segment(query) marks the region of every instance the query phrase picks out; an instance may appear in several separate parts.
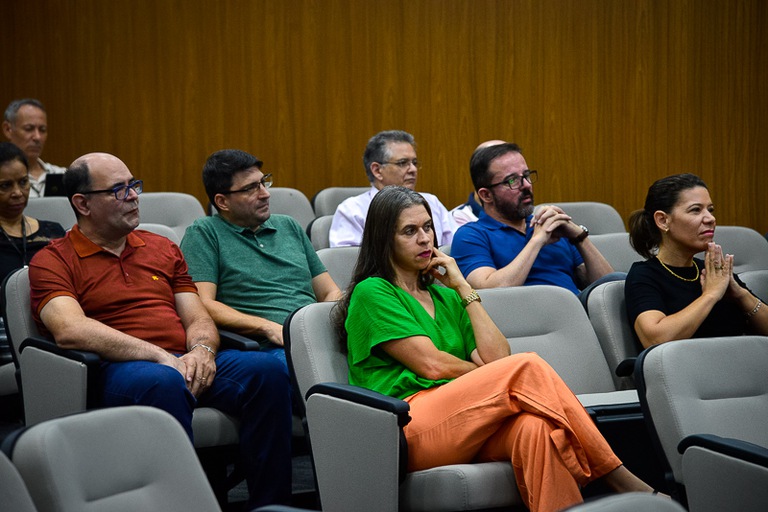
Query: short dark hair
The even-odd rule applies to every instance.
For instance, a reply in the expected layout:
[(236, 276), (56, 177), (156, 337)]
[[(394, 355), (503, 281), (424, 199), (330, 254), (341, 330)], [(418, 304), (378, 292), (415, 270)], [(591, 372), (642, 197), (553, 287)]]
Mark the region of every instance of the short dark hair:
[(661, 233), (655, 222), (654, 215), (655, 211), (662, 211), (669, 214), (678, 202), (682, 192), (697, 187), (707, 188), (705, 182), (696, 175), (688, 173), (670, 175), (655, 181), (649, 188), (643, 209), (634, 211), (629, 217), (629, 237), (630, 243), (637, 253), (647, 259), (653, 257), (662, 240)]
[(375, 179), (371, 170), (371, 164), (375, 162), (381, 163), (389, 160), (390, 154), (389, 143), (407, 143), (415, 148), (416, 146), (414, 138), (411, 134), (400, 130), (389, 130), (380, 132), (370, 138), (366, 146), (363, 157), (363, 162), (368, 180), (372, 183)]
[(480, 148), (473, 152), (470, 161), (470, 173), (475, 191), (490, 185), (491, 181), (489, 169), (491, 164), (495, 159), (507, 154), (507, 153), (514, 152), (522, 154), (522, 150), (516, 143), (502, 143)]
[(79, 211), (74, 206), (72, 199), (75, 194), (87, 192), (91, 187), (91, 180), (89, 167), (85, 159), (79, 159), (68, 167), (63, 178), (63, 185), (66, 195), (77, 218), (80, 216)]
[(29, 168), (28, 160), (22, 150), (12, 143), (3, 141), (5, 142), (0, 142), (0, 166), (13, 161), (16, 160), (22, 163), (25, 168)]
[(209, 156), (203, 168), (202, 175), (203, 183), (210, 202), (216, 208), (215, 195), (227, 191), (231, 188), (235, 174), (253, 167), (262, 168), (263, 162), (256, 157), (242, 150), (230, 149), (226, 149), (215, 152)]
[[(369, 277), (379, 277), (394, 284), (396, 275), (393, 263), (394, 257), (394, 240), (400, 215), (407, 208), (420, 205), (425, 208), (430, 217), (432, 217), (431, 207), (421, 194), (402, 186), (386, 186), (375, 195), (369, 207), (358, 257), (349, 286), (344, 295), (334, 308), (333, 319), (335, 327), (341, 338), (346, 343), (346, 333), (344, 326), (348, 312), (350, 299), (356, 285)], [(431, 274), (422, 274), (420, 284), (425, 287), (434, 280)], [(433, 244), (437, 246), (436, 235), (433, 230)]]
[(5, 110), (4, 115), (4, 120), (12, 124), (15, 123), (18, 112), (20, 108), (26, 105), (30, 105), (38, 108), (44, 112), (46, 112), (44, 105), (38, 100), (31, 98), (25, 98), (12, 101)]

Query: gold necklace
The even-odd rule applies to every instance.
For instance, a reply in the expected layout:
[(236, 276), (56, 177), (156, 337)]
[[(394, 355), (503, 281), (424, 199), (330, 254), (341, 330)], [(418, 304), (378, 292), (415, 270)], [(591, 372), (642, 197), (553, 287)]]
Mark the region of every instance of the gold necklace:
[(657, 255), (657, 259), (662, 266), (675, 277), (681, 280), (688, 282), (693, 282), (698, 280), (700, 275), (699, 269), (698, 265), (697, 265), (694, 260), (693, 264), (696, 269), (696, 276), (692, 278), (685, 278), (680, 276), (674, 272), (668, 267), (664, 263)]

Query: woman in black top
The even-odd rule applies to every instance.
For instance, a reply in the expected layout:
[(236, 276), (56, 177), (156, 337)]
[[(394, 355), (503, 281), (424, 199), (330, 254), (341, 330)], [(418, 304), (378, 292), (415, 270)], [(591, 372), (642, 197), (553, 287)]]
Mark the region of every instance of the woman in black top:
[[(713, 242), (716, 224), (713, 205), (706, 184), (694, 174), (679, 174), (657, 180), (649, 189), (644, 208), (633, 213), (630, 218), (630, 244), (646, 261), (633, 264), (625, 282), (625, 295), (629, 320), (640, 342), (644, 347), (685, 338), (740, 335), (750, 332), (768, 336), (768, 310), (733, 273), (733, 255), (723, 254), (721, 246)], [(705, 260), (693, 257), (697, 253), (705, 251)]]
[(29, 196), (30, 185), (27, 160), (23, 152), (11, 143), (3, 141), (0, 145), (0, 282), (13, 271), (27, 265), (34, 254), (53, 239), (63, 237), (65, 232), (61, 225), (55, 222), (38, 220), (24, 215)]

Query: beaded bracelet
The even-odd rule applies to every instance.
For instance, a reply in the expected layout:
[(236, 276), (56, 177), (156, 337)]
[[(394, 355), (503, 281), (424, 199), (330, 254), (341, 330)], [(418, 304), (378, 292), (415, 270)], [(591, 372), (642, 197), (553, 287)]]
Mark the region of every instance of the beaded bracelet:
[(758, 311), (761, 308), (762, 304), (762, 300), (758, 299), (758, 301), (756, 305), (751, 312), (747, 313), (746, 312), (746, 317), (749, 318), (753, 317)]

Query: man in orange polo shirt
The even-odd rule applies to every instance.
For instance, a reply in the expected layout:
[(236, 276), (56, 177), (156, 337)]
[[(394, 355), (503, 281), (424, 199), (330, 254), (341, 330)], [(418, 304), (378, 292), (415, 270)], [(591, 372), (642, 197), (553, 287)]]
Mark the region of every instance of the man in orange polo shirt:
[(122, 161), (112, 155), (97, 153), (78, 158), (65, 173), (65, 188), (78, 222), (67, 235), (39, 252), (30, 264), (33, 315), (42, 332), (51, 334), (60, 347), (95, 352), (104, 360), (101, 375), (103, 406), (142, 405), (160, 407), (175, 416), (192, 438), (192, 410), (197, 406), (215, 407), (241, 419), (240, 442), (250, 497), (248, 507), (289, 502), (291, 490), (290, 442), (291, 408), (288, 369), (275, 358), (261, 353), (219, 349), (219, 339), (215, 325), (198, 296), (179, 248), (165, 237), (135, 229), (139, 223), (139, 196), (143, 187)]

